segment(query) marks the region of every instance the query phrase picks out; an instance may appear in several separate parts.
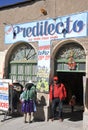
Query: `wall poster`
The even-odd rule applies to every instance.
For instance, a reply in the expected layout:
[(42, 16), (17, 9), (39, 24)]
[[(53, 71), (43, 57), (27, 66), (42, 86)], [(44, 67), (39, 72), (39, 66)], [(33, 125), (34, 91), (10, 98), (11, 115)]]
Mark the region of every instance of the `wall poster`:
[(50, 42), (49, 41), (43, 42), (45, 43), (41, 42), (39, 43), (38, 58), (38, 64), (37, 79), (37, 90), (41, 92), (48, 92), (49, 90), (49, 80), (50, 66)]

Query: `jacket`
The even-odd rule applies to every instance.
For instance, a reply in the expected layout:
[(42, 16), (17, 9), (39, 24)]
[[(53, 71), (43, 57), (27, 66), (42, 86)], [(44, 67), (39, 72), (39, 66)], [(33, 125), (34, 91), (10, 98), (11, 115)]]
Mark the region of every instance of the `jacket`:
[[(60, 100), (61, 100), (65, 99), (67, 95), (66, 89), (64, 85), (64, 84), (61, 83), (59, 84), (52, 85), (50, 86), (49, 97), (51, 101), (53, 98), (60, 98)], [(54, 90), (53, 91), (53, 89), (54, 89)]]

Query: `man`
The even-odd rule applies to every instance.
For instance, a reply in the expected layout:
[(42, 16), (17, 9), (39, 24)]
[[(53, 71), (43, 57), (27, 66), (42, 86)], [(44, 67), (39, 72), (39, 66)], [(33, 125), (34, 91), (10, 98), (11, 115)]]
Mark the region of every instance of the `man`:
[(50, 102), (52, 102), (51, 106), (52, 114), (52, 119), (51, 120), (53, 121), (55, 117), (55, 111), (58, 104), (59, 117), (59, 120), (62, 121), (63, 121), (63, 114), (62, 116), (63, 112), (62, 110), (63, 108), (63, 101), (66, 97), (67, 93), (66, 95), (66, 90), (64, 84), (60, 83), (59, 84), (59, 80), (57, 76), (56, 75), (53, 79), (53, 84), (50, 85), (50, 89), (49, 94), (50, 98)]

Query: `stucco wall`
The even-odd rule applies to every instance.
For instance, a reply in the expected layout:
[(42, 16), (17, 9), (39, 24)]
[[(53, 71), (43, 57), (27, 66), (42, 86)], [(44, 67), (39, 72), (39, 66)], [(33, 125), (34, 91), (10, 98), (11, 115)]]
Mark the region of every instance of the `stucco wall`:
[[(4, 50), (8, 50), (11, 45), (12, 44), (5, 45), (4, 42), (4, 38), (5, 34), (4, 30), (5, 26), (3, 23), (7, 23), (7, 25), (22, 23), (32, 22), (35, 21), (58, 17), (59, 16), (64, 17), (62, 16), (78, 13), (83, 12), (88, 10), (88, 0), (36, 0), (31, 2), (29, 0), (29, 4), (28, 2), (23, 5), (18, 5), (11, 7), (0, 9), (0, 59), (3, 59), (4, 62), (5, 54)], [(83, 45), (83, 46), (85, 50), (87, 56), (88, 54), (88, 38), (81, 38), (79, 39), (74, 39), (78, 42)], [(88, 55), (86, 58), (86, 74), (88, 77)], [(47, 15), (43, 15), (40, 10), (41, 8), (45, 8), (47, 11)], [(86, 115), (84, 115), (84, 121), (85, 122), (86, 119), (88, 119), (88, 116)], [(0, 64), (0, 68), (3, 66), (3, 62), (1, 63)], [(4, 72), (0, 69), (0, 75), (1, 74)], [(86, 123), (84, 123), (85, 125), (86, 129)], [(55, 40), (56, 44), (58, 43)]]
[(4, 72), (4, 64), (6, 51), (2, 51), (4, 52), (0, 52), (0, 61), (1, 59), (0, 66), (0, 78), (3, 78)]

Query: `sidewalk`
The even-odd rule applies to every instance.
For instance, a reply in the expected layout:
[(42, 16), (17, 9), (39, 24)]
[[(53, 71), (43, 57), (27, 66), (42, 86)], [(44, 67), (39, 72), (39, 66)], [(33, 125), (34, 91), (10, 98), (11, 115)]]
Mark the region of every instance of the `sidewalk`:
[(69, 130), (67, 129), (74, 130), (83, 130), (83, 122), (82, 120), (78, 121), (72, 121), (68, 118), (64, 119), (64, 121), (62, 122), (57, 121), (59, 120), (54, 120), (52, 123), (51, 121), (45, 122), (44, 121), (29, 123), (31, 124), (27, 123), (25, 123), (27, 124), (23, 123), (23, 117), (18, 117), (10, 119), (10, 117), (6, 120), (3, 122), (1, 122), (2, 118), (3, 120), (3, 115), (0, 115), (0, 126), (0, 130), (29, 130), (27, 129), (34, 130)]
[(69, 130), (67, 129), (74, 130), (83, 130), (83, 112), (81, 108), (77, 107), (76, 107), (74, 112), (72, 113), (71, 113), (69, 108), (66, 106), (64, 106), (65, 110), (64, 108), (64, 116), (63, 114), (64, 119), (63, 122), (59, 122), (59, 120), (54, 120), (53, 122), (50, 120), (46, 122), (44, 121), (37, 121), (30, 124), (28, 123), (25, 124), (23, 121), (24, 120), (23, 117), (15, 117), (13, 118), (9, 116), (7, 116), (6, 120), (3, 122), (1, 122), (2, 119), (3, 121), (4, 117), (3, 113), (0, 113), (0, 126), (0, 130), (29, 130), (27, 129), (34, 130)]

